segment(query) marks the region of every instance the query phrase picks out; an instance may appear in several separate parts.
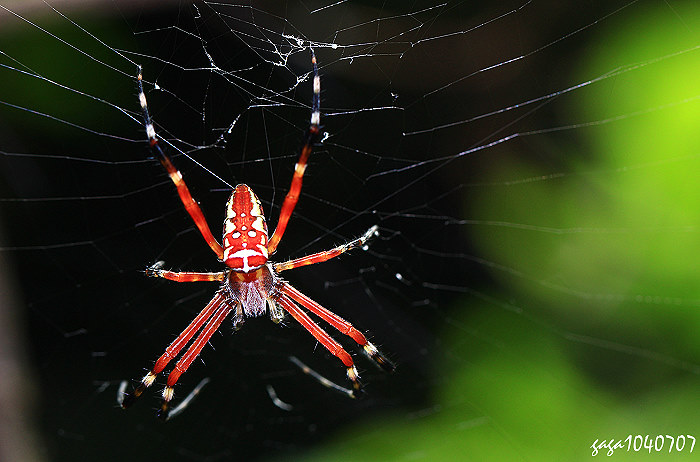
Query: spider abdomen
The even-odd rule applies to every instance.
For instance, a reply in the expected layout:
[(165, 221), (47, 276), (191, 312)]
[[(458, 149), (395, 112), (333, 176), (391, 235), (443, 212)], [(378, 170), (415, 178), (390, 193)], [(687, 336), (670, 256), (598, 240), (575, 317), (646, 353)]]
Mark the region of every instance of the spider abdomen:
[(224, 263), (230, 268), (247, 273), (263, 266), (268, 261), (268, 252), (267, 247), (268, 235), (266, 221), (262, 209), (260, 201), (251, 188), (244, 184), (239, 184), (234, 189), (227, 204), (226, 215), (224, 226), (223, 245), (224, 249), (223, 258)]

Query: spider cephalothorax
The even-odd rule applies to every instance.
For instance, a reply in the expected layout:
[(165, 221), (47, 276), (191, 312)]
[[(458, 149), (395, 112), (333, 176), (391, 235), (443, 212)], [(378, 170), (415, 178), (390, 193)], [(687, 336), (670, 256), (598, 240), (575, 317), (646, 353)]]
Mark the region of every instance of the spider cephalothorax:
[(308, 158), (320, 132), (320, 81), (315, 56), (312, 56), (313, 72), (313, 99), (311, 120), (294, 173), (289, 191), (285, 198), (274, 233), (269, 239), (266, 222), (259, 199), (248, 185), (239, 184), (233, 190), (226, 207), (223, 235), (223, 247), (214, 237), (198, 204), (192, 197), (180, 173), (164, 150), (159, 146), (154, 127), (149, 114), (139, 66), (138, 79), (139, 99), (144, 116), (146, 133), (152, 151), (166, 170), (177, 189), (180, 199), (207, 243), (227, 269), (219, 272), (175, 272), (161, 269), (161, 263), (147, 269), (145, 274), (178, 282), (219, 281), (221, 286), (209, 303), (168, 347), (136, 388), (122, 399), (121, 404), (125, 409), (150, 386), (154, 383), (156, 376), (187, 347), (168, 376), (159, 411), (161, 418), (168, 418), (175, 385), (225, 319), (233, 312), (234, 327), (240, 327), (246, 317), (258, 317), (268, 312), (273, 321), (279, 322), (287, 312), (308, 331), (332, 354), (339, 358), (347, 369), (347, 375), (352, 383), (351, 395), (355, 396), (363, 389), (352, 357), (299, 306), (304, 307), (343, 334), (353, 339), (375, 363), (386, 370), (393, 371), (394, 366), (363, 334), (342, 318), (300, 292), (278, 276), (280, 272), (299, 267), (324, 262), (354, 248), (363, 246), (378, 231), (375, 225), (357, 239), (331, 249), (281, 263), (274, 263), (267, 259), (275, 252), (298, 200)]

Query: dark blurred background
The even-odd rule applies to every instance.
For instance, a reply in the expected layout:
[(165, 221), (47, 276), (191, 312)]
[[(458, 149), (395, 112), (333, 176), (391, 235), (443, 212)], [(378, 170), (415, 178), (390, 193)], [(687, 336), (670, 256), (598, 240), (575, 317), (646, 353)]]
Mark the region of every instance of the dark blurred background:
[[(4, 2), (0, 15), (0, 176), (3, 276), (2, 327), (4, 371), (1, 378), (2, 446), (14, 460), (205, 460), (301, 458), (324, 460), (581, 460), (591, 457), (593, 441), (639, 435), (698, 435), (700, 328), (698, 187), (700, 106), (697, 81), (700, 8), (693, 2), (544, 2), (477, 5), (466, 3), (347, 2), (324, 9), (321, 3), (190, 4), (186, 2), (54, 3), (60, 13), (43, 4)], [(367, 332), (400, 367), (389, 377), (356, 354), (369, 396), (356, 402), (319, 385), (287, 360), (293, 354), (330, 379), (344, 385), (343, 368), (292, 321), (281, 327), (263, 319), (251, 319), (235, 335), (226, 323), (175, 390), (181, 399), (205, 376), (212, 380), (184, 413), (164, 425), (153, 416), (162, 380), (128, 413), (117, 408), (117, 387), (122, 380), (136, 381), (214, 293), (215, 286), (147, 280), (141, 270), (160, 259), (173, 269), (215, 271), (219, 266), (186, 215), (160, 165), (149, 158), (136, 98), (134, 63), (142, 64), (152, 116), (216, 234), (230, 186), (243, 181), (256, 190), (274, 227), (308, 120), (311, 90), (308, 42), (312, 42), (321, 67), (324, 140), (312, 157), (301, 200), (279, 251), (280, 258), (297, 257), (345, 242), (377, 223), (382, 233), (369, 250), (284, 275), (298, 288)], [(662, 457), (689, 457), (689, 446), (669, 453), (666, 439)], [(640, 453), (619, 449), (613, 457), (637, 459)], [(292, 409), (275, 405), (270, 390)]]

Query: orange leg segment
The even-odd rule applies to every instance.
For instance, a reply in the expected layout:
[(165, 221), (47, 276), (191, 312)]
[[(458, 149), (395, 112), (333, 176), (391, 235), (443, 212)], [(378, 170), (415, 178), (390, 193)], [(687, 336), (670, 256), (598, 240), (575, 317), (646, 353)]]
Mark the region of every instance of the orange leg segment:
[(226, 278), (227, 272), (223, 271), (214, 273), (208, 272), (177, 272), (162, 270), (156, 267), (151, 267), (146, 270), (146, 275), (150, 277), (159, 277), (178, 282), (201, 282), (222, 281)]
[(157, 375), (162, 372), (171, 360), (176, 357), (202, 327), (212, 316), (224, 300), (221, 294), (217, 293), (207, 305), (172, 343), (167, 347), (165, 351), (157, 361), (150, 372), (144, 376), (140, 384), (135, 388), (133, 392), (125, 397), (121, 404), (124, 409), (131, 406), (136, 399), (149, 387), (153, 384)]
[(364, 245), (367, 240), (374, 235), (377, 234), (377, 226), (373, 226), (362, 236), (354, 240), (332, 249), (316, 253), (296, 259), (285, 262), (273, 264), (274, 269), (277, 273), (287, 270), (295, 268), (324, 262), (336, 257), (350, 250)]
[(212, 316), (202, 331), (190, 346), (186, 353), (182, 356), (168, 376), (166, 386), (163, 392), (161, 405), (157, 415), (163, 419), (167, 419), (170, 407), (170, 403), (174, 394), (174, 386), (177, 382), (182, 374), (188, 369), (196, 358), (227, 316), (229, 315), (232, 309), (228, 302), (216, 307), (216, 311)]
[(211, 231), (201, 209), (197, 203), (193, 198), (180, 172), (175, 167), (170, 159), (157, 144), (157, 140), (152, 140), (151, 145), (153, 149), (157, 154), (160, 162), (166, 170), (169, 176), (175, 185), (181, 201), (207, 243), (221, 261), (223, 258), (223, 249), (214, 236)]
[(268, 251), (271, 256), (274, 253), (285, 231), (290, 218), (298, 201), (302, 185), (303, 176), (305, 171), (309, 155), (311, 154), (313, 144), (319, 133), (319, 127), (312, 125), (307, 133), (306, 142), (302, 148), (300, 156), (296, 165), (289, 192), (286, 195), (280, 214), (276, 228), (267, 245)]
[(302, 181), (309, 157), (313, 149), (313, 146), (317, 139), (320, 133), (320, 79), (315, 55), (312, 53), (313, 77), (313, 92), (312, 111), (309, 129), (307, 130), (304, 142), (297, 162), (289, 191), (284, 200), (276, 228), (267, 245), (268, 252), (271, 256), (275, 251), (285, 231), (290, 218), (298, 201), (302, 185)]
[(362, 385), (359, 379), (359, 375), (355, 367), (351, 356), (343, 349), (341, 345), (311, 319), (302, 309), (297, 306), (288, 298), (282, 296), (276, 301), (290, 314), (308, 331), (332, 354), (340, 359), (347, 368), (347, 375), (352, 383), (354, 394), (360, 393), (362, 389)]
[(367, 341), (366, 337), (350, 323), (336, 314), (322, 306), (287, 283), (285, 281), (280, 288), (281, 293), (289, 297), (315, 314), (339, 331), (339, 332), (352, 338), (358, 345), (362, 346), (366, 354), (373, 360), (383, 369), (390, 372), (395, 371), (395, 365), (378, 350), (371, 342)]
[(170, 158), (158, 144), (158, 140), (155, 131), (148, 109), (146, 97), (143, 88), (141, 66), (138, 66), (138, 74), (137, 78), (140, 104), (143, 112), (146, 132), (152, 152), (156, 156), (167, 172), (176, 187), (181, 201), (210, 248), (217, 254), (219, 260), (223, 260), (223, 249), (211, 232), (201, 209), (197, 203), (193, 198), (179, 171), (173, 164)]

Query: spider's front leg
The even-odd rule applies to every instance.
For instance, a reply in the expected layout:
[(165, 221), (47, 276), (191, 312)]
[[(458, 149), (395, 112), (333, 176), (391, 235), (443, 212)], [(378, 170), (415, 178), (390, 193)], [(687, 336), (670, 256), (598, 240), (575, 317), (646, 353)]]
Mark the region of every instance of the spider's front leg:
[(223, 249), (212, 233), (201, 209), (197, 203), (193, 198), (185, 182), (181, 173), (174, 165), (167, 153), (159, 146), (153, 122), (149, 113), (146, 96), (143, 87), (142, 67), (139, 64), (137, 78), (138, 96), (143, 115), (146, 133), (151, 151), (165, 169), (176, 188), (181, 201), (197, 227), (204, 239), (220, 260), (223, 260)]
[(285, 231), (294, 209), (298, 201), (301, 190), (303, 177), (309, 157), (320, 134), (320, 78), (316, 58), (312, 50), (313, 80), (313, 90), (312, 113), (309, 127), (307, 130), (297, 163), (294, 172), (289, 191), (286, 196), (281, 209), (276, 228), (269, 240), (267, 247), (269, 255), (273, 255)]
[(325, 262), (355, 248), (364, 246), (367, 241), (372, 237), (378, 235), (378, 226), (373, 226), (359, 238), (328, 250), (319, 252), (295, 259), (280, 263), (274, 263), (273, 267), (276, 273), (299, 267)]
[(218, 272), (175, 272), (161, 269), (165, 262), (160, 261), (145, 270), (146, 277), (158, 277), (177, 282), (189, 282), (224, 281), (228, 273), (226, 271)]

